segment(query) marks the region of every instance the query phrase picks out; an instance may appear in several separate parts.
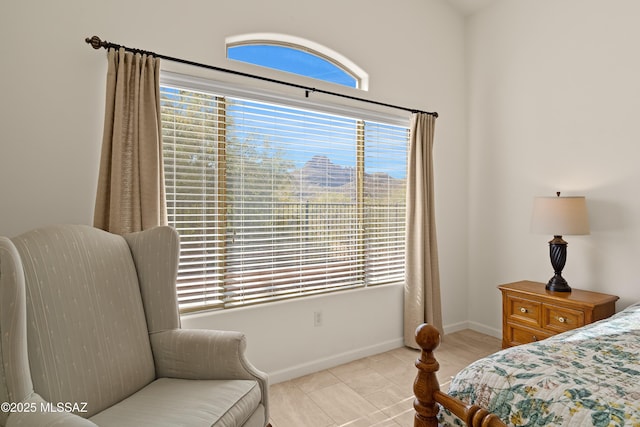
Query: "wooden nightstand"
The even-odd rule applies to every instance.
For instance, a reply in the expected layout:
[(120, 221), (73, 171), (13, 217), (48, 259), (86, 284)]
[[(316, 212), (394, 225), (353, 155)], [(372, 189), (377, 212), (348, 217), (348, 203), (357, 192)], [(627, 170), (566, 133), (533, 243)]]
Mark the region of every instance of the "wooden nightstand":
[(572, 292), (556, 292), (546, 291), (544, 283), (528, 281), (520, 281), (498, 286), (502, 293), (503, 305), (503, 334), (502, 347), (504, 348), (541, 340), (556, 334), (580, 327), (593, 322), (609, 317), (615, 313), (615, 303), (620, 297), (572, 288)]

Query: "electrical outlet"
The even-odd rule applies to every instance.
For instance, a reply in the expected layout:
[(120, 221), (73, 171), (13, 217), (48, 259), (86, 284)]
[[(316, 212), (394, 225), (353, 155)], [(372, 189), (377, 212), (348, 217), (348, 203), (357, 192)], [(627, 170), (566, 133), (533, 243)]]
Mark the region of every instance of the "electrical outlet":
[(322, 326), (323, 321), (322, 312), (320, 311), (315, 311), (314, 314), (314, 327), (317, 327)]

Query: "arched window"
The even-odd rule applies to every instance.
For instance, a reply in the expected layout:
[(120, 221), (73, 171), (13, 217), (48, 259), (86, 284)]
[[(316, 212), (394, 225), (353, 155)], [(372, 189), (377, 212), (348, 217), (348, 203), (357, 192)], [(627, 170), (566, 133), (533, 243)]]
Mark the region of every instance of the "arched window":
[(226, 41), (227, 51), (227, 58), (308, 77), (345, 86), (368, 90), (368, 76), (362, 69), (346, 58), (334, 51), (316, 43), (296, 37), (278, 34), (249, 34), (240, 36), (229, 37)]

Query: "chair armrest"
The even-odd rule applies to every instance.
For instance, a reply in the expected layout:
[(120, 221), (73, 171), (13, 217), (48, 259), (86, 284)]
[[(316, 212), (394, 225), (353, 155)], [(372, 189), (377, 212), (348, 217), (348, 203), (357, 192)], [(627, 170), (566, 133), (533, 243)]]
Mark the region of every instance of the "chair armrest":
[(155, 364), (157, 377), (163, 377), (202, 380), (229, 380), (240, 379), (257, 381), (261, 389), (262, 395), (262, 402), (267, 411), (268, 420), (268, 377), (266, 373), (260, 371), (249, 362), (245, 355), (246, 341), (245, 335), (239, 332), (197, 329), (174, 329), (150, 334), (150, 338)]
[(43, 412), (42, 409), (47, 407), (47, 402), (42, 399), (38, 394), (33, 393), (29, 398), (22, 402), (24, 407), (31, 409), (37, 409), (37, 412), (24, 411), (11, 413), (7, 420), (6, 427), (99, 427), (89, 420), (68, 412), (47, 411)]
[(156, 333), (150, 335), (157, 376), (162, 377), (189, 379), (254, 379), (260, 381), (267, 381), (266, 374), (256, 369), (247, 359), (245, 354), (246, 344), (246, 337), (241, 332), (195, 329), (175, 329)]

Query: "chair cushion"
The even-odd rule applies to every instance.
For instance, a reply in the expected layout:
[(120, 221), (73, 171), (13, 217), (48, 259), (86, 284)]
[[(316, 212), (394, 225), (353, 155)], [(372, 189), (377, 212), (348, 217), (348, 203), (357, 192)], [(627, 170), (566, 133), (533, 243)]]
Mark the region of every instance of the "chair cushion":
[(157, 427), (168, 426), (207, 426), (226, 427), (243, 425), (260, 406), (261, 392), (258, 383), (252, 380), (188, 380), (168, 378), (160, 378), (133, 395), (89, 419), (100, 427), (118, 426), (125, 427), (152, 426)]

